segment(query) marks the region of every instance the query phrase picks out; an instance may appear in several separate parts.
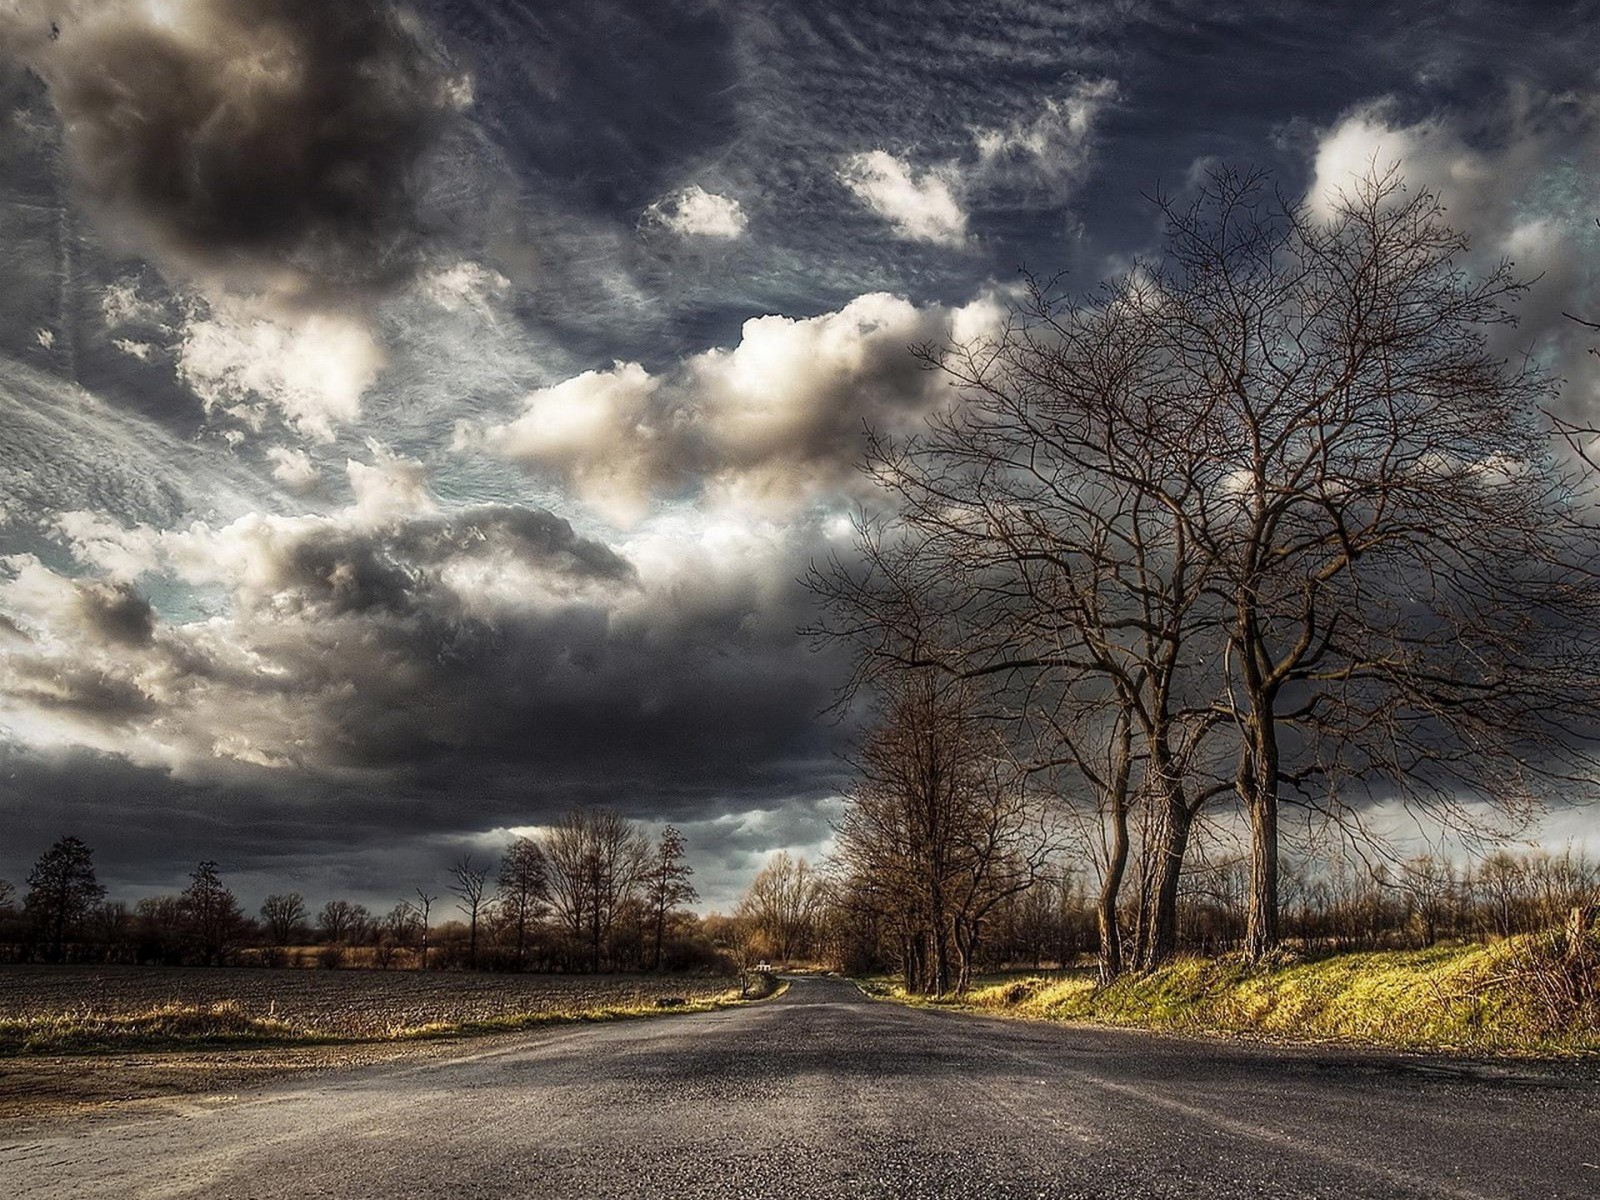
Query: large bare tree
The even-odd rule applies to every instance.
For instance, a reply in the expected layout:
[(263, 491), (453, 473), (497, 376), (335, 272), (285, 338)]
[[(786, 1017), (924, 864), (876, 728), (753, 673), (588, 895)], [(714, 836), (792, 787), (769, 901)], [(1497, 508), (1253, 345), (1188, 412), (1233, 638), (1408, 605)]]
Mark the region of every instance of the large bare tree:
[(1190, 205), (1166, 204), (1166, 252), (1080, 299), (1035, 282), (1001, 330), (963, 344), (921, 348), (922, 359), (956, 385), (954, 401), (913, 438), (870, 438), (865, 470), (891, 501), (887, 515), (859, 521), (855, 553), (811, 574), (827, 613), (815, 632), (851, 643), (858, 665), (845, 694), (918, 670), (991, 681), (996, 711), (1011, 712), (1019, 755), (1102, 821), (1101, 956), (1105, 975), (1122, 963), (1117, 899), (1131, 843), (1141, 848), (1134, 962), (1152, 967), (1176, 949), (1178, 888), (1196, 819), (1232, 796), (1251, 833), (1248, 952), (1262, 956), (1277, 942), (1279, 808), (1286, 795), (1340, 815), (1355, 797), (1401, 798), (1455, 824), (1485, 809), (1516, 818), (1537, 806), (1542, 786), (1592, 777), (1584, 745), (1594, 732), (1595, 597), (1583, 482), (1553, 458), (1543, 376), (1491, 353), (1490, 338), (1521, 289), (1505, 267), (1474, 277), (1461, 265), (1465, 247), (1431, 198), (1380, 172), (1355, 187), (1325, 218), (1265, 197), (1261, 179), (1224, 170), (1211, 175)]
[(1259, 178), (1219, 171), (1188, 207), (1169, 206), (1161, 332), (1163, 351), (1207, 415), (1228, 474), (1220, 502), (1193, 531), (1220, 568), (1215, 579), (1230, 621), (1220, 704), (1239, 733), (1235, 788), (1252, 833), (1246, 953), (1259, 958), (1278, 943), (1279, 807), (1286, 791), (1383, 790), (1457, 822), (1469, 798), (1515, 817), (1537, 805), (1543, 784), (1569, 788), (1590, 770), (1583, 737), (1594, 730), (1595, 590), (1582, 480), (1558, 461), (1545, 409), (1553, 383), (1528, 360), (1508, 361), (1491, 348), (1490, 333), (1512, 321), (1511, 305), (1524, 289), (1505, 262), (1480, 275), (1466, 270), (1467, 239), (1447, 225), (1437, 199), (1390, 170), (1356, 180), (1325, 215), (1266, 198)]

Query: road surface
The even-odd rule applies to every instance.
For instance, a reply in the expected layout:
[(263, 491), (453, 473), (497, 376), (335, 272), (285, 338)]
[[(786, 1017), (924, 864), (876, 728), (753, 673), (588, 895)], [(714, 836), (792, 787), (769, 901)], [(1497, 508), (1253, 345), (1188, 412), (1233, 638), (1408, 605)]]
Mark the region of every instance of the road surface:
[(777, 1000), (725, 1012), (553, 1030), (489, 1047), (468, 1042), (447, 1058), (353, 1069), (167, 1113), (13, 1122), (0, 1127), (0, 1195), (18, 1200), (244, 1200), (619, 1197), (1513, 1197), (1600, 1197), (1600, 1077), (1578, 1068), (1487, 1066), (1336, 1051), (1275, 1049), (986, 1019), (867, 1001), (845, 980), (799, 979)]

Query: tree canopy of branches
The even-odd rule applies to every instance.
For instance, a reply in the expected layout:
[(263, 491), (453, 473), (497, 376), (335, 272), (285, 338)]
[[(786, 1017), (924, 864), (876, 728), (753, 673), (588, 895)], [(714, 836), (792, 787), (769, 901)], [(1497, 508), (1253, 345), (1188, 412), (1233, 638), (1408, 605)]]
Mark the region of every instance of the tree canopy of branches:
[(589, 968), (599, 971), (606, 942), (624, 909), (635, 902), (649, 852), (647, 843), (627, 819), (612, 811), (580, 809), (563, 816), (549, 829), (546, 840), (549, 869), (549, 895), (555, 917), (576, 945), (586, 946)]
[(1201, 811), (1231, 802), (1250, 829), (1251, 852), (1247, 953), (1266, 955), (1279, 939), (1279, 808), (1287, 800), (1347, 818), (1368, 798), (1404, 801), (1456, 825), (1484, 812), (1522, 820), (1552, 791), (1593, 777), (1586, 748), (1595, 731), (1596, 590), (1586, 481), (1562, 465), (1543, 409), (1553, 386), (1533, 365), (1496, 356), (1489, 338), (1524, 289), (1505, 264), (1477, 277), (1463, 266), (1467, 246), (1429, 193), (1408, 191), (1395, 172), (1372, 174), (1322, 214), (1268, 199), (1261, 177), (1218, 170), (1186, 206), (1164, 201), (1166, 252), (1079, 300), (1036, 281), (1001, 330), (963, 344), (921, 347), (923, 361), (955, 383), (956, 399), (912, 438), (871, 437), (865, 469), (891, 501), (888, 513), (859, 522), (856, 555), (812, 572), (826, 614), (814, 632), (853, 645), (857, 666), (845, 694), (918, 671), (987, 683), (995, 711), (1009, 713), (1019, 757), (1101, 824), (1101, 967), (1112, 975), (1123, 963), (1117, 911), (1135, 807), (1143, 814), (1134, 961), (1152, 967), (1176, 947), (1178, 889), (1193, 826)]
[(185, 929), (196, 956), (203, 964), (220, 965), (241, 937), (246, 921), (237, 899), (221, 880), (217, 863), (203, 860), (191, 875), (189, 884), (179, 896), (180, 910)]
[(476, 970), (478, 963), (478, 946), (480, 922), (487, 903), (488, 869), (475, 863), (468, 854), (456, 862), (451, 869), (452, 883), (449, 890), (457, 897), (459, 910), (468, 918), (469, 940), (469, 966)]
[(371, 920), (371, 915), (365, 906), (337, 898), (326, 903), (318, 913), (317, 923), (327, 941), (331, 943), (338, 943), (361, 938)]
[(527, 837), (518, 837), (511, 843), (501, 860), (498, 877), (498, 906), (513, 930), (517, 966), (520, 970), (526, 961), (529, 934), (534, 924), (544, 912), (550, 896), (549, 865), (546, 853), (537, 841)]
[(272, 943), (276, 946), (288, 945), (304, 932), (308, 919), (308, 914), (304, 898), (299, 892), (269, 894), (263, 902), (260, 914)]

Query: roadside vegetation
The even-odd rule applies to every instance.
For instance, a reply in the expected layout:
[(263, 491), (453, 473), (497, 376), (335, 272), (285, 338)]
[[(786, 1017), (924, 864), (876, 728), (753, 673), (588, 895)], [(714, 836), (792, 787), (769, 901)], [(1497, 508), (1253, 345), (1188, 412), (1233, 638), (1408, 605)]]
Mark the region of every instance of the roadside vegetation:
[(963, 996), (937, 999), (906, 992), (904, 987), (881, 979), (863, 983), (868, 994), (1001, 1016), (1106, 1024), (1202, 1035), (1224, 1034), (1301, 1041), (1337, 1041), (1399, 1049), (1501, 1054), (1600, 1054), (1600, 933), (1592, 926), (1575, 937), (1572, 930), (1517, 936), (1488, 945), (1450, 944), (1425, 949), (1353, 952), (1300, 962), (1285, 953), (1268, 962), (1249, 963), (1239, 956), (1212, 958), (1184, 957), (1150, 973), (1128, 973), (1103, 986), (1092, 968), (1042, 973), (1014, 973), (981, 979)]

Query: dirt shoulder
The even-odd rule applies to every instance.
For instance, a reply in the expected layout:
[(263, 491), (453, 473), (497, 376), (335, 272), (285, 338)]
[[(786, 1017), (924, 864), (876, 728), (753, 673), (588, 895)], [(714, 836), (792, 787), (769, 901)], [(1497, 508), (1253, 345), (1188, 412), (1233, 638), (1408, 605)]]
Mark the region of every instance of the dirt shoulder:
[[(226, 1103), (239, 1093), (285, 1079), (310, 1078), (335, 1070), (406, 1060), (424, 1061), (461, 1052), (462, 1039), (426, 1042), (330, 1045), (215, 1051), (171, 1051), (106, 1055), (22, 1056), (0, 1059), (0, 1122), (83, 1114), (109, 1110), (162, 1110)], [(473, 1039), (486, 1048), (515, 1040), (518, 1035)]]

